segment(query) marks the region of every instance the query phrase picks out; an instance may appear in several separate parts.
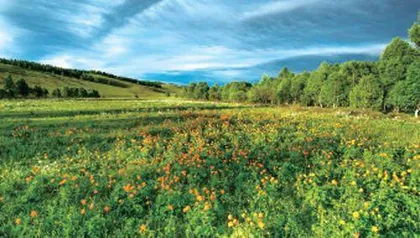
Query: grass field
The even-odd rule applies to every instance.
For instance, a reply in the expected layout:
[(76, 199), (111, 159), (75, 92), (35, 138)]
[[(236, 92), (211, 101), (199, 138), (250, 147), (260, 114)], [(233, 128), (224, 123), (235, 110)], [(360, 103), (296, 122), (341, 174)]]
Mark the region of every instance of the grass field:
[(69, 237), (101, 237), (105, 236), (126, 237), (136, 236), (161, 237), (231, 236), (236, 237), (373, 237), (381, 235), (392, 237), (413, 237), (420, 234), (420, 121), (406, 115), (390, 116), (368, 111), (350, 111), (346, 109), (330, 109), (287, 107), (260, 107), (237, 104), (218, 104), (182, 101), (134, 100), (17, 100), (0, 102), (0, 236)]
[(162, 88), (157, 88), (146, 86), (133, 84), (133, 83), (126, 82), (96, 74), (89, 74), (93, 77), (112, 81), (116, 81), (125, 87), (121, 87), (93, 82), (67, 77), (41, 72), (30, 70), (16, 66), (4, 64), (0, 64), (0, 88), (3, 88), (4, 77), (11, 75), (15, 82), (22, 78), (26, 80), (31, 87), (38, 85), (48, 89), (50, 93), (56, 88), (69, 87), (82, 87), (88, 90), (98, 90), (102, 98), (133, 98), (137, 96), (144, 99), (156, 98), (160, 99), (167, 98), (166, 93), (172, 94), (172, 96), (181, 94), (182, 89), (177, 86), (169, 84), (163, 84)]

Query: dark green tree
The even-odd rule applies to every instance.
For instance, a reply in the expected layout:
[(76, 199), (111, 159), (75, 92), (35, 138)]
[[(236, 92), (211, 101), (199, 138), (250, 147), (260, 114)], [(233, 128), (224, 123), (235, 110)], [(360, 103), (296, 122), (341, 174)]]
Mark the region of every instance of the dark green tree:
[(43, 88), (38, 85), (37, 85), (33, 88), (32, 93), (33, 93), (35, 97), (40, 98), (44, 96), (44, 92)]
[(49, 93), (48, 89), (47, 88), (43, 88), (43, 97), (48, 97)]
[(2, 89), (0, 89), (0, 99), (3, 99), (8, 97), (8, 94), (6, 90)]
[(13, 98), (16, 96), (16, 90), (17, 92), (16, 86), (13, 80), (11, 75), (10, 75), (4, 79), (4, 89), (7, 93), (8, 97)]
[(26, 81), (23, 79), (21, 79), (17, 81), (16, 84), (17, 93), (21, 96), (26, 97), (28, 96), (30, 92), (30, 88)]
[(60, 88), (57, 88), (53, 90), (52, 95), (54, 97), (61, 98), (62, 96), (62, 94)]
[(66, 98), (70, 98), (73, 97), (73, 90), (70, 90), (72, 89), (68, 87), (64, 87), (62, 91), (62, 96)]
[(79, 88), (79, 96), (83, 98), (84, 98), (88, 97), (88, 93), (86, 89), (82, 88)]
[(94, 98), (100, 98), (100, 94), (99, 91), (95, 90), (93, 90), (89, 93), (89, 97)]

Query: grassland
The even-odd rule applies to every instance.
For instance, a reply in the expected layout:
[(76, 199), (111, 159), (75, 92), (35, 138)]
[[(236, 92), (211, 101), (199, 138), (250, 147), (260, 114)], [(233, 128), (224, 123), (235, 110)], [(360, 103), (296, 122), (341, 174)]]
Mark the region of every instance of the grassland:
[(18, 100), (0, 101), (0, 236), (113, 237), (185, 237), (207, 236), (260, 237), (264, 236), (287, 237), (374, 237), (382, 235), (393, 237), (413, 237), (420, 234), (420, 169), (420, 136), (419, 121), (408, 116), (389, 116), (374, 112), (292, 107), (260, 107), (237, 104), (217, 104), (181, 101), (135, 100)]
[(140, 98), (152, 99), (162, 99), (167, 97), (167, 93), (173, 95), (179, 95), (182, 89), (177, 86), (169, 84), (163, 84), (161, 89), (148, 86), (140, 85), (122, 81), (104, 76), (91, 73), (91, 76), (96, 79), (103, 79), (111, 81), (116, 81), (125, 87), (121, 87), (82, 80), (58, 75), (35, 71), (11, 65), (3, 64), (0, 63), (0, 88), (3, 87), (4, 78), (11, 75), (15, 81), (22, 78), (26, 80), (31, 87), (38, 85), (48, 89), (51, 93), (55, 88), (70, 87), (82, 87), (88, 90), (92, 90), (94, 89), (99, 91), (102, 97), (107, 98), (133, 98), (137, 96)]

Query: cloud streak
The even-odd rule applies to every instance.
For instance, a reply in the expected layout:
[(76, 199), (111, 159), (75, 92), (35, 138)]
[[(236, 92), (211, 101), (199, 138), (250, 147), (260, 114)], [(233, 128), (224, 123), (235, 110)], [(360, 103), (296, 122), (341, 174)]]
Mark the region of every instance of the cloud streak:
[[(103, 70), (126, 76), (151, 79), (184, 82), (189, 79), (201, 78), (222, 82), (238, 78), (253, 80), (259, 77), (262, 69), (259, 65), (271, 65), (279, 68), (285, 66), (298, 69), (312, 68), (313, 63), (330, 58), (348, 59), (369, 60), (378, 56), (387, 43), (395, 36), (406, 37), (406, 30), (416, 18), (416, 13), (420, 6), (416, 0), (407, 0), (403, 3), (393, 0), (374, 1), (350, 0), (337, 1), (311, 0), (276, 0), (245, 1), (239, 0), (120, 0), (116, 1), (94, 0), (80, 0), (61, 2), (53, 2), (45, 0), (15, 0), (7, 6), (0, 4), (0, 12), (6, 25), (0, 25), (0, 53), (7, 51), (9, 56), (35, 60), (66, 67)], [(288, 60), (298, 58), (303, 62)], [(272, 68), (267, 68), (267, 72), (273, 72)], [(16, 54), (18, 48), (21, 53)]]
[(315, 3), (319, 3), (321, 1), (319, 0), (279, 0), (281, 1), (277, 1), (269, 2), (263, 5), (259, 6), (252, 10), (244, 12), (241, 17), (241, 20), (247, 20), (258, 17), (275, 14), (292, 11), (301, 8), (305, 8), (313, 6)]

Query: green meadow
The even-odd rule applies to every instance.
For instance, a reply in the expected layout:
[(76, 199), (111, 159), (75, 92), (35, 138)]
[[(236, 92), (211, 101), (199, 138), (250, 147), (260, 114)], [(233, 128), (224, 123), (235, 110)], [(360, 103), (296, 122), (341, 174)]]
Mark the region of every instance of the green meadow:
[(418, 120), (406, 114), (383, 114), (374, 111), (324, 108), (261, 106), (246, 104), (199, 102), (180, 100), (97, 99), (61, 100), (0, 100), (0, 236), (5, 237), (225, 237), (327, 237), (414, 237), (420, 234), (420, 187), (420, 129)]

